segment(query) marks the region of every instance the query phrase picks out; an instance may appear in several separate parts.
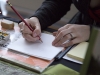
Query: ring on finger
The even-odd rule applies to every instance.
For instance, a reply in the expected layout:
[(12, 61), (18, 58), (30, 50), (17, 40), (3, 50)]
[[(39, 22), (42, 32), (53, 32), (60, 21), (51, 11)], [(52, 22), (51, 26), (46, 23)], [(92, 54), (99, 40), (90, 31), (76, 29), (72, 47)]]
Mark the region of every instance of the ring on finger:
[(73, 33), (69, 33), (71, 37), (71, 41), (74, 37), (72, 34)]

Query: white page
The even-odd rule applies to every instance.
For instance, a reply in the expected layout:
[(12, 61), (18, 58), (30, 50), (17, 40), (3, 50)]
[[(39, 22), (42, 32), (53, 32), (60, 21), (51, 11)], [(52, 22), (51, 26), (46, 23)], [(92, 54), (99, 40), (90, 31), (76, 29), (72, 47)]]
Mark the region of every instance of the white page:
[(10, 49), (20, 52), (33, 56), (44, 59), (48, 60), (52, 60), (63, 48), (64, 47), (56, 47), (52, 46), (52, 41), (54, 40), (54, 36), (50, 34), (43, 33), (41, 34), (41, 38), (43, 42), (43, 43), (39, 41), (34, 43), (27, 42), (23, 37), (19, 38), (18, 40), (13, 43), (11, 43), (8, 47), (8, 49)]

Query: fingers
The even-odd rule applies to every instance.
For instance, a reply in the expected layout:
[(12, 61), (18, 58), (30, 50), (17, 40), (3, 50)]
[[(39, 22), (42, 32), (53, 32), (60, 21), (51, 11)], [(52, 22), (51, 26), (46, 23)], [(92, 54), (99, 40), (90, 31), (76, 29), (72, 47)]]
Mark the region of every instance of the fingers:
[(57, 43), (61, 38), (62, 40), (62, 36), (63, 38), (66, 34), (71, 33), (71, 30), (68, 28), (72, 25), (68, 24), (58, 29), (58, 31), (53, 33), (54, 37), (55, 35), (56, 37), (52, 44), (55, 45), (55, 43)]
[(70, 25), (69, 23), (68, 27), (66, 24), (64, 27), (62, 27), (59, 29), (58, 30), (55, 34), (54, 32), (55, 37), (54, 42), (53, 40), (52, 45), (57, 46), (61, 46), (65, 47), (75, 44), (85, 41), (87, 41), (89, 39), (90, 33), (90, 27), (87, 25), (76, 25), (74, 24)]
[(30, 18), (29, 23), (30, 21), (31, 25), (35, 25), (32, 27), (35, 27), (35, 29), (33, 33), (33, 37), (40, 36), (41, 30), (40, 24), (37, 18), (33, 17), (34, 18)]
[(53, 36), (55, 36), (56, 38), (57, 34), (57, 30), (56, 32), (53, 32)]
[[(25, 25), (26, 24), (22, 22), (20, 23), (19, 24), (19, 25), (21, 32), (31, 34), (32, 33), (29, 28)], [(25, 21), (26, 21), (29, 26), (31, 24), (28, 23), (28, 19), (25, 19)]]
[(64, 40), (65, 42), (65, 37), (66, 39), (70, 39), (70, 36), (66, 34), (68, 34), (72, 32), (68, 29), (66, 29), (61, 31), (60, 31), (55, 38), (55, 39), (52, 44), (55, 45), (55, 44), (60, 42), (61, 44)]
[[(80, 43), (80, 42), (79, 38), (73, 38), (75, 39), (71, 40), (67, 43), (62, 44), (63, 47), (67, 47), (75, 44)], [(83, 42), (82, 40), (81, 42)]]
[[(71, 33), (71, 35), (69, 34), (67, 34), (60, 39), (59, 41), (52, 45), (57, 46), (61, 46), (65, 47), (68, 46), (68, 45), (70, 42), (71, 41), (76, 38), (72, 38), (72, 36), (75, 37), (77, 36), (73, 36), (75, 35)], [(55, 40), (56, 40), (56, 39), (55, 38)]]
[(27, 34), (23, 34), (23, 36), (27, 41), (34, 42), (40, 39), (38, 38), (40, 37), (36, 37), (34, 39), (31, 35)]
[(34, 30), (32, 32), (23, 22), (19, 23), (19, 26), (23, 36), (26, 40), (34, 42), (35, 41), (40, 39), (36, 36), (40, 36), (41, 31), (40, 27), (40, 23), (38, 22), (34, 19), (25, 19), (25, 20), (29, 26)]

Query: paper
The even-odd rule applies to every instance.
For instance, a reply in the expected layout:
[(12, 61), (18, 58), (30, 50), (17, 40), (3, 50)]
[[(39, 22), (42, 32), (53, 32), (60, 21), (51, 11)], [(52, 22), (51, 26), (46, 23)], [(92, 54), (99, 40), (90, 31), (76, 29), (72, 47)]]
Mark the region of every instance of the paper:
[(81, 62), (83, 62), (83, 60), (84, 60), (87, 49), (89, 43), (87, 42), (83, 42), (79, 44), (75, 47), (70, 50), (67, 54), (67, 56), (75, 60), (77, 60)]
[(43, 43), (39, 41), (38, 41), (34, 43), (27, 42), (23, 37), (21, 37), (16, 41), (15, 42), (10, 44), (8, 47), (8, 49), (10, 49), (20, 52), (33, 56), (47, 60), (51, 60), (64, 48), (62, 47), (58, 47), (52, 46), (52, 41), (54, 40), (54, 36), (50, 34), (43, 33), (41, 34), (41, 38), (43, 42)]
[(83, 62), (81, 62), (72, 58), (68, 57), (67, 54), (63, 57), (63, 59), (71, 61), (79, 64), (83, 64)]

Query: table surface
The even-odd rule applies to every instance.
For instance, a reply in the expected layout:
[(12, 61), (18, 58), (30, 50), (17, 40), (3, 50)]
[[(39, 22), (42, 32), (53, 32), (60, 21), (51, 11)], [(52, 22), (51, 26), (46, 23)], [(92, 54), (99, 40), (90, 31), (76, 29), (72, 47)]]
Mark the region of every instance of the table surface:
[[(15, 65), (7, 64), (9, 63), (5, 62), (0, 61), (0, 75), (36, 75), (38, 74), (33, 74), (35, 73), (24, 69), (20, 67), (15, 67)], [(59, 63), (71, 68), (79, 72), (80, 70), (81, 64), (76, 63), (68, 60), (66, 60), (62, 58), (62, 59), (55, 61), (50, 65), (54, 65), (59, 64)], [(18, 23), (20, 21), (9, 17), (5, 17), (0, 15), (0, 18), (4, 18), (10, 20), (11, 20)], [(47, 27), (46, 31), (51, 32), (55, 31), (55, 30), (48, 28)]]

